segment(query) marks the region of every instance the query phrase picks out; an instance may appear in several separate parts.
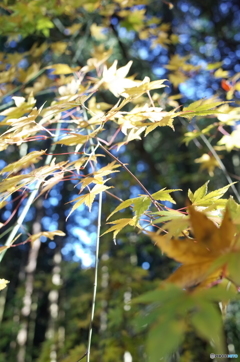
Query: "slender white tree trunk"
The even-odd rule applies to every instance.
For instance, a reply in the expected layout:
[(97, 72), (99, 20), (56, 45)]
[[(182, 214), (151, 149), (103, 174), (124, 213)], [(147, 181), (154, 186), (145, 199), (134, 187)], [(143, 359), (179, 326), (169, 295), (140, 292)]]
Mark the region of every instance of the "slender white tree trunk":
[[(102, 308), (100, 316), (100, 333), (104, 333), (105, 330), (106, 332), (107, 326), (107, 315), (108, 303), (107, 299), (102, 299), (101, 305), (102, 303)], [(108, 266), (104, 265), (101, 268), (101, 287), (104, 293), (107, 289), (109, 284), (109, 273)], [(102, 262), (103, 262), (109, 259), (109, 257), (107, 253), (104, 253), (101, 258)]]
[[(53, 259), (54, 265), (52, 273), (52, 279), (53, 287), (48, 296), (49, 300), (50, 319), (47, 334), (48, 339), (52, 340), (49, 359), (50, 362), (57, 362), (58, 358), (58, 351), (59, 343), (61, 344), (62, 340), (64, 337), (64, 330), (60, 328), (57, 328), (57, 322), (59, 315), (59, 292), (58, 287), (62, 284), (61, 275), (61, 265), (62, 257), (59, 248), (58, 249), (55, 254)], [(60, 336), (60, 341), (59, 339)]]

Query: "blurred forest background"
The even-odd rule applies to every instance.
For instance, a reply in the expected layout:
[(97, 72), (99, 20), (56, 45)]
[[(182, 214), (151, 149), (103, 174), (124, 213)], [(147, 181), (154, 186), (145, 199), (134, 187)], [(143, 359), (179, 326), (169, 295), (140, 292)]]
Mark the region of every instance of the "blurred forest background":
[[(151, 80), (168, 79), (164, 95), (159, 91), (154, 91), (154, 96), (159, 106), (164, 108), (185, 106), (198, 99), (216, 97), (221, 100), (230, 100), (239, 105), (240, 97), (238, 81), (240, 70), (240, 3), (236, 0), (183, 1), (121, 0), (112, 1), (82, 0), (35, 0), (23, 1), (6, 0), (0, 2), (0, 112), (14, 106), (12, 96), (29, 97), (33, 91), (37, 107), (49, 105), (55, 99), (58, 89), (66, 83), (63, 74), (53, 74), (43, 68), (52, 64), (66, 64), (77, 70), (89, 65), (89, 80), (91, 76), (91, 62), (101, 59), (110, 65), (118, 59), (118, 66), (124, 66), (133, 60), (129, 75), (141, 80), (147, 75)], [(83, 204), (66, 220), (71, 208), (67, 203), (78, 196), (77, 181), (71, 180), (58, 183), (49, 193), (48, 197), (41, 195), (31, 207), (23, 223), (18, 243), (26, 239), (24, 233), (36, 234), (42, 230), (62, 230), (67, 236), (55, 236), (54, 240), (42, 238), (8, 250), (0, 266), (0, 277), (10, 281), (9, 286), (0, 292), (0, 362), (77, 362), (86, 351), (92, 301), (98, 202), (94, 201), (91, 214)], [(91, 361), (115, 362), (148, 361), (145, 350), (146, 330), (136, 333), (133, 323), (138, 307), (127, 304), (132, 298), (153, 289), (176, 267), (175, 263), (166, 257), (143, 235), (129, 227), (118, 234), (115, 246), (111, 234), (104, 235), (100, 240), (99, 277), (91, 354)], [(225, 186), (229, 181), (209, 149), (207, 141), (215, 145), (231, 128), (218, 126), (204, 136), (191, 141), (191, 133), (220, 121), (213, 117), (210, 121), (202, 117), (190, 123), (180, 117), (174, 120), (175, 132), (169, 127), (158, 127), (145, 138), (134, 140), (114, 152), (152, 194), (162, 188), (184, 190), (173, 194), (178, 209), (186, 206), (188, 190), (194, 191), (210, 178), (210, 191)], [(1, 230), (1, 246), (5, 242), (8, 231), (16, 222), (23, 209), (30, 189), (13, 192), (11, 200), (1, 208), (0, 222), (4, 224), (9, 221)], [(179, 351), (178, 361), (209, 361), (210, 347), (190, 331)], [(10, 146), (2, 151), (0, 161), (1, 169), (34, 149), (51, 150), (51, 140), (44, 140)], [(239, 141), (237, 137), (233, 145), (218, 144), (219, 154), (229, 177), (236, 182), (240, 177)], [(226, 344), (240, 354), (240, 306), (235, 302), (228, 311), (225, 322)], [(117, 197), (126, 200), (143, 192), (133, 178), (122, 169), (114, 175), (113, 184), (118, 190)], [(116, 97), (103, 88), (92, 101), (91, 107), (97, 112), (99, 103), (115, 105)], [(109, 194), (104, 194), (102, 222), (120, 202)], [(70, 153), (69, 147), (57, 145), (53, 153)], [(71, 116), (70, 111), (63, 111), (64, 127), (68, 127), (67, 121)], [(113, 161), (107, 156), (98, 158), (103, 166)], [(124, 210), (121, 217), (129, 217), (131, 210)], [(58, 161), (64, 161), (67, 157), (58, 155)], [(102, 223), (103, 232), (108, 227)], [(174, 208), (172, 203), (165, 204)]]

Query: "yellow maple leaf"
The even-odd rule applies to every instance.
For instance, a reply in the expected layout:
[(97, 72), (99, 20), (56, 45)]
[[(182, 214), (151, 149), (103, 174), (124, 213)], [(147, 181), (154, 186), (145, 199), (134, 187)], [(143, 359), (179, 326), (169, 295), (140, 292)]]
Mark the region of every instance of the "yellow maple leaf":
[[(67, 42), (63, 42), (59, 41), (57, 42), (55, 42), (50, 45), (50, 47), (53, 51), (54, 53), (58, 55), (64, 54), (68, 53), (66, 51), (68, 45)], [(75, 25), (77, 25), (76, 23)]]
[(47, 66), (46, 69), (53, 69), (52, 74), (59, 75), (66, 74), (70, 74), (75, 72), (79, 70), (81, 68), (79, 67), (71, 68), (69, 65), (65, 64), (55, 64), (53, 65)]
[(0, 290), (4, 289), (6, 287), (7, 283), (8, 283), (10, 282), (4, 279), (0, 279)]
[(54, 231), (46, 231), (40, 232), (36, 234), (31, 235), (30, 238), (29, 238), (32, 243), (38, 239), (42, 236), (43, 236), (52, 240), (55, 238), (53, 237), (57, 235), (60, 236), (65, 236), (65, 233), (60, 230), (56, 230)]
[(195, 159), (195, 163), (199, 163), (201, 164), (200, 169), (200, 171), (206, 169), (211, 177), (214, 176), (214, 171), (216, 167), (219, 167), (219, 163), (215, 158), (214, 156), (204, 153), (200, 158)]
[(138, 82), (126, 77), (129, 71), (133, 61), (129, 61), (126, 65), (122, 67), (117, 69), (117, 61), (114, 61), (114, 62), (110, 68), (107, 68), (105, 65), (103, 69), (102, 80), (103, 84), (105, 88), (110, 90), (116, 97), (119, 97), (122, 92), (123, 92), (125, 88), (135, 86), (139, 81)]
[(218, 143), (220, 145), (224, 145), (227, 151), (230, 151), (235, 148), (240, 148), (240, 128), (238, 125), (235, 130), (230, 134), (228, 135), (224, 135), (220, 140)]
[(227, 78), (229, 74), (229, 72), (227, 71), (225, 71), (221, 68), (217, 69), (214, 73), (214, 77), (217, 78)]
[[(230, 211), (226, 208), (222, 222), (219, 227), (203, 213), (198, 211), (192, 205), (188, 208), (192, 232), (194, 235), (194, 239), (188, 238), (176, 239), (174, 238), (170, 240), (167, 236), (158, 235), (157, 233), (148, 233), (151, 238), (164, 253), (169, 257), (183, 264), (166, 280), (184, 288), (188, 288), (196, 285), (207, 286), (212, 282), (220, 279), (223, 277), (229, 277), (229, 273), (226, 268), (227, 262), (226, 256), (229, 256), (229, 263), (233, 260), (232, 252), (235, 247), (235, 227), (230, 216)], [(233, 266), (229, 264), (229, 271)], [(215, 261), (219, 262), (214, 266)]]
[(106, 35), (104, 35), (104, 30), (105, 28), (101, 26), (99, 26), (95, 23), (93, 23), (90, 28), (91, 35), (98, 40), (104, 40), (106, 39)]
[(41, 156), (46, 152), (43, 150), (39, 151), (33, 151), (24, 156), (19, 160), (13, 163), (8, 164), (7, 166), (2, 169), (0, 173), (2, 174), (5, 173), (16, 173), (23, 169), (27, 168), (32, 164), (39, 162), (40, 159), (41, 161)]
[[(132, 226), (136, 226), (136, 216), (132, 217), (134, 218), (124, 218), (113, 221), (112, 222), (108, 222), (108, 224), (115, 224), (111, 227), (100, 236), (102, 236), (108, 233), (113, 231), (113, 239), (115, 243), (116, 241), (116, 237), (119, 232), (125, 227), (128, 225)], [(138, 223), (137, 226), (139, 226)]]
[(149, 91), (166, 87), (166, 85), (162, 83), (166, 81), (166, 79), (159, 80), (150, 82), (150, 78), (149, 77), (145, 77), (142, 82), (137, 83), (139, 84), (134, 84), (134, 83), (129, 87), (126, 86), (124, 90), (125, 91), (121, 93), (122, 96), (126, 98), (131, 97), (131, 99), (137, 98)]

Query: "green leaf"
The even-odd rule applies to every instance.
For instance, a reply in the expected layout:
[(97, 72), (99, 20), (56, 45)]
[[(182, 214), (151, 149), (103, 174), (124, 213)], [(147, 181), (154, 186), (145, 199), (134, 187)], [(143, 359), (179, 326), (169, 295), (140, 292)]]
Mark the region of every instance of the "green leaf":
[(161, 312), (160, 312), (159, 308), (160, 308), (159, 304), (156, 303), (148, 306), (147, 306), (146, 310), (139, 315), (136, 316), (133, 321), (133, 325), (136, 332), (140, 332), (140, 334), (143, 330), (144, 329), (154, 323), (158, 319)]
[(228, 273), (229, 273), (227, 278), (231, 281), (238, 287), (240, 287), (240, 275), (239, 271), (240, 261), (240, 252), (233, 252), (229, 254), (228, 269)]
[(148, 292), (135, 298), (130, 302), (133, 303), (144, 303), (159, 302), (163, 303), (170, 300), (175, 300), (177, 297), (177, 299), (184, 294), (184, 291), (176, 286), (172, 284), (166, 284), (164, 288)]
[(108, 233), (113, 231), (113, 238), (115, 242), (116, 238), (116, 237), (119, 232), (125, 227), (128, 225), (135, 226), (136, 226), (136, 217), (132, 217), (134, 218), (125, 218), (116, 220), (112, 222), (109, 222), (109, 224), (116, 224), (102, 234), (101, 236), (102, 236)]
[(224, 301), (226, 302), (230, 300), (233, 300), (237, 298), (237, 292), (236, 287), (232, 288), (232, 283), (231, 286), (227, 285), (231, 282), (224, 283), (223, 280), (221, 283), (217, 285), (213, 288), (203, 289), (198, 290), (193, 296), (197, 302), (199, 299), (207, 301), (216, 302)]
[(148, 209), (151, 203), (151, 202), (150, 198), (146, 195), (139, 196), (141, 197), (129, 199), (122, 202), (118, 205), (108, 217), (107, 220), (113, 215), (117, 212), (123, 209), (132, 205), (133, 205), (133, 211), (135, 212), (135, 216), (138, 218), (136, 220)]
[[(149, 359), (149, 362), (159, 362), (161, 358), (167, 357), (177, 349), (179, 345), (183, 342), (184, 337), (184, 333), (186, 330), (186, 326), (184, 321), (180, 320), (166, 319), (163, 321), (160, 319), (154, 327), (152, 327), (148, 335), (147, 342), (147, 351)], [(164, 340), (164, 343), (160, 342)]]
[(184, 107), (181, 116), (187, 118), (192, 118), (195, 116), (205, 116), (214, 114), (219, 113), (219, 111), (215, 109), (218, 106), (229, 102), (220, 101), (218, 102), (209, 102), (209, 100), (205, 99), (201, 99), (192, 103), (187, 107)]
[(198, 130), (200, 131), (194, 130), (195, 131), (185, 133), (183, 141), (184, 142), (188, 145), (190, 141), (191, 141), (199, 137), (203, 134), (209, 134), (212, 129), (216, 127), (214, 124), (210, 124), (210, 125), (204, 128), (205, 129)]
[(230, 186), (236, 183), (237, 182), (233, 182), (229, 184), (228, 185), (216, 190), (211, 192), (205, 196), (202, 200), (202, 201), (204, 200), (208, 200), (215, 201), (223, 196), (228, 190)]
[(236, 182), (229, 184), (228, 185), (204, 195), (204, 193), (207, 189), (208, 182), (205, 184), (193, 194), (193, 197), (191, 201), (192, 201), (193, 205), (201, 206), (205, 206), (207, 207), (211, 206), (215, 208), (220, 207), (224, 207), (226, 204), (227, 200), (223, 199), (219, 200), (228, 190), (230, 186), (236, 183)]
[(143, 213), (147, 211), (151, 203), (151, 198), (150, 200), (149, 196), (144, 196), (137, 198), (134, 202), (133, 210), (134, 210), (136, 217), (136, 223), (137, 221)]
[[(170, 284), (163, 284), (162, 289), (149, 292), (137, 298), (135, 298), (133, 302), (147, 303), (152, 302), (145, 310), (145, 315), (141, 315), (135, 318), (135, 325), (140, 332), (142, 328), (144, 328), (150, 325), (150, 330), (147, 341), (147, 348), (149, 361), (159, 361), (159, 359), (167, 356), (175, 350), (184, 338), (184, 334), (187, 328), (185, 321), (185, 317), (189, 310), (193, 308), (195, 302), (191, 295), (190, 295), (185, 291), (169, 283)], [(161, 344), (161, 349), (159, 349), (159, 344), (163, 339), (165, 344)]]
[(134, 203), (134, 201), (138, 198), (131, 198), (133, 199), (129, 199), (122, 202), (118, 205), (108, 217), (107, 220), (113, 215), (117, 212), (123, 209), (128, 207)]
[(189, 224), (189, 220), (186, 215), (185, 218), (184, 215), (180, 218), (176, 218), (168, 222), (164, 226), (168, 231), (167, 237), (170, 239), (172, 237), (176, 237), (183, 236), (182, 232), (188, 228)]
[(224, 348), (223, 331), (222, 318), (220, 310), (212, 303), (207, 303), (204, 301), (200, 301), (198, 309), (193, 315), (191, 319), (192, 324), (199, 336), (207, 340), (209, 343), (214, 342), (214, 347), (215, 351), (219, 354), (225, 353)]
[(47, 29), (55, 27), (54, 26), (54, 25), (51, 20), (50, 21), (47, 17), (43, 17), (45, 18), (42, 18), (37, 21), (37, 26), (35, 27), (39, 30)]
[(192, 201), (194, 196), (194, 195), (190, 189), (188, 191), (188, 197), (190, 201)]
[(240, 205), (236, 202), (235, 201), (231, 196), (227, 203), (227, 207), (229, 210), (232, 218), (235, 224), (237, 231), (240, 232)]
[(207, 194), (209, 181), (207, 181), (207, 182), (194, 192), (194, 193), (193, 195), (190, 189), (189, 191), (189, 195), (192, 197), (190, 198), (189, 196), (190, 202), (191, 200), (193, 204), (195, 202), (199, 200), (200, 200)]
[(170, 210), (168, 211), (160, 211), (152, 213), (154, 215), (156, 214), (162, 216), (159, 218), (154, 220), (154, 223), (162, 222), (171, 221), (174, 219), (181, 219), (186, 218), (188, 217), (184, 214), (176, 210)]

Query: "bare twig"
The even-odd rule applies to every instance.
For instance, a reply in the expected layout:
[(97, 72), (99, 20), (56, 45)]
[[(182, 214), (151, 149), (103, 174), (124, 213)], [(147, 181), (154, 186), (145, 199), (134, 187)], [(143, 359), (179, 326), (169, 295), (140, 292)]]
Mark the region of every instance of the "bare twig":
[(106, 190), (105, 191), (105, 192), (114, 198), (121, 202), (125, 201), (112, 193)]
[(77, 362), (81, 361), (86, 355), (87, 357), (87, 352), (88, 354), (87, 350), (82, 357), (75, 362)]
[(149, 192), (136, 176), (129, 170), (127, 166), (123, 163), (116, 157), (110, 152), (100, 143), (99, 142), (99, 147), (103, 149), (106, 153), (121, 165), (134, 179), (140, 186), (145, 192), (149, 197), (158, 211), (161, 211), (162, 209), (155, 199), (152, 196)]

